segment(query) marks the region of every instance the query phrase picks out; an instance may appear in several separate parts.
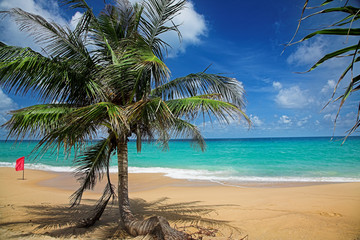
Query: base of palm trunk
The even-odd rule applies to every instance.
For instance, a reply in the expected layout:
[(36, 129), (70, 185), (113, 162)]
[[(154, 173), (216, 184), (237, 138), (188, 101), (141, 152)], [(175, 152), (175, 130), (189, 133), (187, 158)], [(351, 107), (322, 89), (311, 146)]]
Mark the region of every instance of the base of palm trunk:
[(129, 234), (133, 236), (145, 235), (149, 234), (153, 236), (158, 240), (183, 240), (188, 239), (188, 235), (173, 228), (171, 228), (168, 222), (165, 218), (159, 216), (155, 216), (142, 221), (134, 220), (124, 224)]

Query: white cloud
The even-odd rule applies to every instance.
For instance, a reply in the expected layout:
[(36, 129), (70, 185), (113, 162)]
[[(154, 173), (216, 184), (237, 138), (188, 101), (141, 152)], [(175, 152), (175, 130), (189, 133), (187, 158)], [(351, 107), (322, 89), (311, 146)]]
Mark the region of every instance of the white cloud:
[(288, 125), (292, 125), (292, 120), (287, 116), (286, 115), (282, 115), (279, 119), (279, 123)]
[(72, 17), (69, 24), (70, 25), (70, 29), (74, 30), (80, 19), (83, 15), (83, 13), (77, 12), (72, 16)]
[(7, 120), (7, 113), (11, 110), (17, 107), (17, 104), (9, 97), (3, 92), (1, 88), (0, 89), (0, 125), (4, 124)]
[(326, 120), (331, 120), (333, 122), (335, 120), (336, 116), (336, 114), (334, 113), (331, 114), (331, 113), (327, 114), (326, 114), (322, 117)]
[(309, 64), (313, 64), (323, 56), (325, 52), (324, 49), (326, 46), (326, 44), (322, 37), (318, 37), (314, 39), (316, 40), (309, 40), (304, 42), (300, 44), (294, 52), (287, 58), (287, 62), (290, 64), (303, 65)]
[(280, 90), (282, 88), (282, 84), (279, 82), (274, 81), (273, 83), (273, 87), (278, 90)]
[(306, 124), (307, 122), (308, 124), (308, 121), (313, 117), (310, 115), (308, 116), (307, 116), (301, 119), (297, 122), (297, 126), (301, 127), (302, 126)]
[(292, 86), (294, 87), (280, 89), (280, 90), (276, 97), (275, 98), (276, 103), (280, 106), (284, 108), (303, 108), (314, 101), (311, 97), (308, 96), (307, 91), (303, 90), (301, 90), (299, 86)]
[(187, 2), (185, 9), (174, 19), (175, 23), (178, 23), (182, 25), (179, 28), (180, 32), (181, 31), (184, 42), (189, 43), (199, 43), (200, 41), (200, 37), (206, 34), (206, 25), (204, 16), (200, 14), (195, 11), (194, 6), (192, 2)]
[(254, 127), (258, 126), (258, 127), (263, 125), (264, 123), (259, 117), (251, 114), (250, 116), (249, 116), (252, 123)]
[(0, 87), (0, 110), (12, 108), (15, 104), (12, 99), (7, 96), (2, 90)]
[(198, 45), (201, 41), (201, 37), (207, 35), (207, 28), (206, 24), (205, 17), (195, 11), (194, 5), (192, 2), (188, 1), (185, 6), (185, 8), (172, 20), (176, 24), (181, 24), (178, 28), (182, 36), (180, 43), (178, 35), (176, 32), (168, 32), (164, 34), (160, 37), (172, 47), (169, 50), (169, 57), (175, 57), (179, 52), (184, 53), (189, 45)]
[(336, 82), (333, 80), (328, 80), (326, 84), (325, 84), (321, 90), (321, 93), (328, 93), (329, 91), (333, 91), (336, 85)]
[[(0, 3), (0, 10), (8, 10), (11, 8), (20, 8), (25, 11), (44, 17), (47, 20), (51, 22), (53, 21), (62, 26), (68, 25), (72, 22), (68, 22), (61, 14), (61, 10), (59, 6), (57, 1), (53, 0), (36, 0), (2, 0)], [(5, 34), (1, 34), (0, 41), (6, 42), (6, 44), (24, 47), (30, 47), (35, 50), (40, 52), (41, 48), (35, 44), (31, 37), (30, 38), (26, 32), (21, 32), (13, 19), (8, 17), (0, 21), (0, 28)], [(72, 20), (73, 22), (76, 20)]]

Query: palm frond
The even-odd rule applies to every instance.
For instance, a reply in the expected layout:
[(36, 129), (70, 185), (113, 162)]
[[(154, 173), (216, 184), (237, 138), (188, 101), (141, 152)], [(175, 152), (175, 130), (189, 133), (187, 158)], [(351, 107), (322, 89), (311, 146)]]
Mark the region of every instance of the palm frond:
[(350, 51), (354, 51), (358, 49), (360, 45), (359, 45), (360, 43), (357, 44), (352, 46), (337, 50), (331, 53), (327, 54), (315, 63), (307, 72), (309, 72), (313, 70), (328, 60), (332, 59)]
[(33, 37), (36, 42), (43, 47), (47, 54), (53, 57), (57, 57), (70, 59), (74, 60), (74, 62), (84, 60), (89, 63), (92, 63), (91, 58), (84, 44), (83, 39), (78, 36), (80, 32), (75, 32), (78, 34), (73, 34), (67, 26), (63, 27), (53, 22), (49, 22), (41, 16), (30, 13), (22, 10), (18, 8), (13, 8), (6, 12), (4, 12), (13, 17), (19, 26), (19, 29), (26, 32)]
[[(138, 4), (133, 5), (125, 3), (127, 1), (118, 1), (116, 6), (110, 5), (106, 5), (105, 9), (101, 12), (98, 18), (97, 18), (99, 26), (109, 43), (112, 48), (115, 52), (121, 48), (123, 44), (123, 40), (127, 39), (137, 38), (138, 34), (138, 27), (141, 15), (143, 11), (143, 7)], [(95, 40), (98, 44), (98, 47), (103, 48), (104, 46), (103, 38), (98, 34), (94, 36)], [(108, 51), (108, 48), (103, 50)]]
[(174, 122), (174, 126), (172, 127), (170, 131), (172, 136), (176, 138), (178, 137), (187, 139), (191, 139), (191, 146), (196, 149), (196, 148), (200, 148), (201, 152), (206, 150), (206, 144), (204, 139), (199, 129), (194, 125), (186, 121), (179, 118), (176, 118)]
[(167, 82), (170, 76), (170, 71), (163, 61), (156, 56), (151, 49), (145, 42), (142, 38), (138, 38), (135, 45), (132, 47), (137, 51), (139, 55), (139, 60), (135, 67), (135, 70), (143, 71), (152, 75), (149, 79), (151, 82), (145, 84), (156, 87)]
[(154, 99), (142, 100), (136, 102), (136, 103), (129, 105), (126, 109), (128, 112), (128, 118), (130, 122), (131, 127), (131, 131), (136, 135), (137, 139), (137, 151), (140, 153), (141, 149), (142, 140), (149, 139), (147, 140), (152, 140), (156, 134), (158, 135), (162, 142), (166, 142), (170, 137), (168, 133), (167, 133), (173, 124), (174, 117), (171, 111), (165, 102), (160, 98), (152, 98)]
[(194, 74), (190, 74), (185, 77), (177, 78), (152, 90), (151, 94), (154, 96), (159, 96), (166, 100), (170, 100), (180, 98), (184, 98), (207, 94), (219, 94), (223, 100), (232, 103), (240, 108), (245, 107), (245, 92), (240, 82), (236, 79), (222, 76), (214, 74), (209, 74), (202, 72)]
[(166, 42), (159, 38), (159, 35), (170, 31), (174, 31), (178, 33), (179, 37), (181, 37), (180, 31), (178, 29), (178, 25), (174, 24), (172, 20), (178, 15), (180, 11), (184, 8), (186, 1), (182, 0), (179, 1), (175, 0), (151, 0), (144, 2), (145, 8), (144, 17), (141, 18), (141, 22), (140, 29), (144, 34), (147, 42), (149, 46), (151, 46), (156, 56), (163, 60), (162, 50), (169, 46)]
[(129, 116), (128, 118), (131, 123), (136, 123), (140, 122), (146, 124), (156, 121), (160, 123), (161, 126), (165, 129), (170, 126), (173, 119), (173, 115), (171, 111), (166, 102), (165, 102), (160, 98), (154, 98), (147, 100), (141, 100), (133, 104), (128, 106), (127, 109)]
[(250, 126), (250, 121), (246, 114), (240, 109), (236, 106), (230, 103), (218, 100), (212, 99), (212, 94), (210, 98), (206, 98), (204, 94), (203, 96), (178, 99), (170, 100), (166, 101), (168, 106), (176, 117), (179, 118), (183, 117), (190, 120), (194, 120), (201, 114), (205, 116), (206, 115), (210, 118), (215, 117), (221, 123), (230, 123), (230, 120), (234, 120), (237, 118), (244, 117)]
[(74, 147), (78, 149), (85, 145), (87, 141), (92, 140), (100, 126), (107, 126), (115, 134), (120, 134), (128, 128), (125, 112), (118, 106), (107, 102), (99, 103), (76, 109), (62, 118), (64, 124), (60, 126), (43, 137), (39, 143), (39, 146), (42, 146), (42, 153), (55, 145), (59, 148), (63, 146), (66, 153), (70, 155), (70, 149)]
[(317, 35), (341, 35), (348, 36), (346, 35), (355, 36), (359, 36), (360, 34), (360, 28), (351, 28), (353, 29), (345, 28), (337, 28), (333, 29), (325, 29), (317, 31), (314, 32), (309, 34), (299, 41), (300, 42), (304, 41), (313, 37)]
[(60, 1), (63, 5), (67, 5), (70, 7), (68, 8), (74, 9), (78, 9), (89, 10), (90, 8), (86, 2), (87, 1), (81, 0), (60, 0)]
[(306, 19), (319, 14), (328, 13), (339, 12), (343, 13), (347, 13), (347, 16), (343, 19), (340, 21), (335, 23), (335, 25), (333, 24), (330, 26), (335, 26), (338, 24), (343, 24), (344, 21), (348, 19), (355, 18), (356, 21), (359, 17), (358, 14), (359, 8), (358, 8), (351, 6), (346, 6), (344, 7), (328, 8), (311, 14), (306, 16), (301, 19), (302, 21)]
[(91, 18), (92, 22), (91, 32), (96, 36), (98, 36), (94, 38), (100, 39), (102, 40), (103, 46), (105, 46), (109, 52), (111, 57), (112, 63), (116, 64), (118, 61), (115, 53), (109, 42), (109, 39), (107, 39), (106, 35), (103, 30), (100, 24), (98, 19), (94, 14), (92, 10), (86, 2), (85, 0), (63, 0), (63, 3), (68, 5), (72, 8), (80, 8), (84, 9), (88, 13), (90, 18)]
[(11, 119), (2, 126), (8, 129), (8, 137), (25, 138), (23, 137), (37, 138), (45, 135), (63, 125), (63, 117), (75, 109), (71, 105), (65, 104), (45, 104), (43, 105), (36, 105), (13, 111), (10, 114), (12, 115)]
[(355, 122), (355, 123), (352, 128), (347, 131), (347, 134), (344, 140), (344, 141), (352, 134), (360, 127), (360, 102), (359, 104), (357, 114), (357, 116)]
[[(74, 68), (74, 63), (65, 59), (52, 59), (44, 56), (28, 48), (23, 48), (5, 45), (0, 48), (0, 83), (6, 90), (25, 95), (29, 92), (35, 93), (38, 98), (42, 100), (47, 100), (76, 103), (92, 102), (98, 99), (104, 99), (102, 87), (89, 76), (91, 69), (86, 68), (81, 70)], [(74, 82), (72, 79), (78, 79)]]
[(320, 6), (324, 6), (334, 1), (335, 0), (327, 0), (323, 2)]
[[(360, 61), (360, 57), (354, 58), (344, 71), (339, 78), (335, 86), (333, 93), (329, 102), (333, 99), (337, 91), (339, 85), (344, 78), (348, 73), (348, 72), (352, 70), (354, 66), (354, 64)], [(345, 94), (341, 95), (341, 99), (342, 98), (346, 95), (349, 94), (349, 89), (352, 89), (354, 83), (354, 79), (352, 78), (348, 86), (346, 91), (344, 92), (348, 94)], [(324, 106), (324, 107), (325, 108), (327, 105)], [(355, 54), (354, 56), (356, 56)]]
[(111, 145), (111, 141), (112, 137), (110, 135), (109, 137), (100, 141), (94, 145), (89, 147), (86, 152), (76, 158), (75, 163), (78, 167), (77, 167), (75, 176), (76, 176), (81, 185), (79, 189), (71, 196), (71, 201), (72, 207), (80, 203), (83, 194), (85, 190), (93, 189), (97, 181), (100, 181), (103, 177), (103, 175), (106, 171), (108, 164), (109, 166), (110, 153), (112, 149)]

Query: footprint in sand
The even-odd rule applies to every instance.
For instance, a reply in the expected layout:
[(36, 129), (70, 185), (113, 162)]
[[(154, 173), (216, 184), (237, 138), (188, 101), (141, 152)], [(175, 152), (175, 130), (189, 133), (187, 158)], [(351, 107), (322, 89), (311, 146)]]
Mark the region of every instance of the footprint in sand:
[(319, 213), (321, 216), (334, 217), (342, 217), (343, 215), (339, 213), (329, 212), (321, 212)]

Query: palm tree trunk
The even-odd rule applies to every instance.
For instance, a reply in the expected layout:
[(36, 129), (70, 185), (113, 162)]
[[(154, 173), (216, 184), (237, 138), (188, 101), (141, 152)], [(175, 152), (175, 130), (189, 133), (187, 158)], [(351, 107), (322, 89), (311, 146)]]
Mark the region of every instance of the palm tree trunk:
[(135, 219), (134, 218), (131, 212), (129, 199), (128, 194), (128, 141), (126, 137), (122, 137), (124, 138), (119, 139), (117, 148), (118, 162), (118, 201), (120, 213), (121, 223), (124, 226), (126, 226), (126, 223), (131, 221)]
[(133, 215), (131, 211), (128, 193), (128, 140), (125, 136), (124, 138), (118, 140), (117, 146), (118, 164), (118, 201), (120, 213), (120, 218), (122, 227), (131, 235), (134, 236), (152, 234), (156, 239), (163, 240), (182, 240), (187, 239), (187, 235), (174, 229), (170, 227), (169, 223), (167, 222), (165, 218), (157, 216), (153, 217), (143, 220), (137, 220)]

